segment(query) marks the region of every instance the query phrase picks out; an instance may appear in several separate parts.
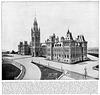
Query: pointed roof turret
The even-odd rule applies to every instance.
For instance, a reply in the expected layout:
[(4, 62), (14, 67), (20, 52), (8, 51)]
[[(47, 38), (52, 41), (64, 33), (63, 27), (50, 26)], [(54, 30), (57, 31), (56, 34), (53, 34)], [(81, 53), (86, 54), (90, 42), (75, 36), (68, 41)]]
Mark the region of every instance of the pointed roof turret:
[(68, 31), (66, 35), (66, 40), (73, 40), (72, 34), (69, 30), (68, 28)]
[(40, 27), (38, 27), (37, 19), (36, 18), (36, 14), (35, 16), (32, 28), (31, 27), (31, 32), (33, 35), (33, 32), (40, 32)]
[(62, 43), (64, 41), (64, 37), (62, 35), (61, 40)]
[(37, 25), (38, 25), (36, 17), (35, 16), (34, 23), (32, 24)]
[(38, 25), (36, 17), (36, 10), (35, 12), (35, 17), (33, 25), (34, 23), (34, 25)]
[(70, 33), (69, 28), (67, 34)]

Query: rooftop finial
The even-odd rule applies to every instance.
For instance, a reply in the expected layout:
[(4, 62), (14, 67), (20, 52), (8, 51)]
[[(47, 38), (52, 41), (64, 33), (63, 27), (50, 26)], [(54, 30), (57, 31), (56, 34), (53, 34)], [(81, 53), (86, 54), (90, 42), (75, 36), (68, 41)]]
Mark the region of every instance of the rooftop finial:
[(68, 27), (68, 34), (69, 32), (69, 25)]

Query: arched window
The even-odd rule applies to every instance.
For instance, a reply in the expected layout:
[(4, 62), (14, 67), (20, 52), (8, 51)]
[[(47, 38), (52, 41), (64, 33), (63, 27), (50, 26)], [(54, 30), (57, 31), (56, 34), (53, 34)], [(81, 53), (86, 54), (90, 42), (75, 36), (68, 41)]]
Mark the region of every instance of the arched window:
[(65, 53), (65, 57), (66, 59), (66, 55)]

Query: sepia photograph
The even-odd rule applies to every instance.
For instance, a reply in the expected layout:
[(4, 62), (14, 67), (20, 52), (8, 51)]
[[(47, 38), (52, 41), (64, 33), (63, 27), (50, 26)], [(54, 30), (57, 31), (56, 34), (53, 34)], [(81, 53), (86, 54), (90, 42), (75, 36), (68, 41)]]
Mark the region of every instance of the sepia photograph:
[(2, 65), (1, 63), (2, 69), (2, 80), (99, 80), (99, 2), (95, 1), (86, 2), (86, 1), (82, 2), (68, 1), (63, 2), (59, 1), (24, 1), (2, 1), (1, 4), (1, 37)]

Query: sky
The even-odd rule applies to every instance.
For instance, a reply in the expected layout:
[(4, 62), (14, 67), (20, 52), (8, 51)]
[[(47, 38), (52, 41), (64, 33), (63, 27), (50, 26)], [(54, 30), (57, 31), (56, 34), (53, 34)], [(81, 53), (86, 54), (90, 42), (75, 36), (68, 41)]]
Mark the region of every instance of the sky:
[(33, 27), (33, 24), (35, 16), (36, 14), (37, 21), (40, 28), (41, 38), (40, 36), (41, 42), (45, 42), (46, 39), (54, 33), (60, 38), (62, 36), (64, 36), (65, 37), (68, 30), (69, 29), (74, 39), (79, 35), (84, 35), (85, 39), (88, 43), (88, 47), (99, 47), (99, 25), (98, 6), (98, 2), (2, 2), (2, 10), (1, 25), (1, 42), (2, 50), (18, 50), (18, 45), (20, 41), (28, 41), (28, 44), (31, 40), (31, 27)]

